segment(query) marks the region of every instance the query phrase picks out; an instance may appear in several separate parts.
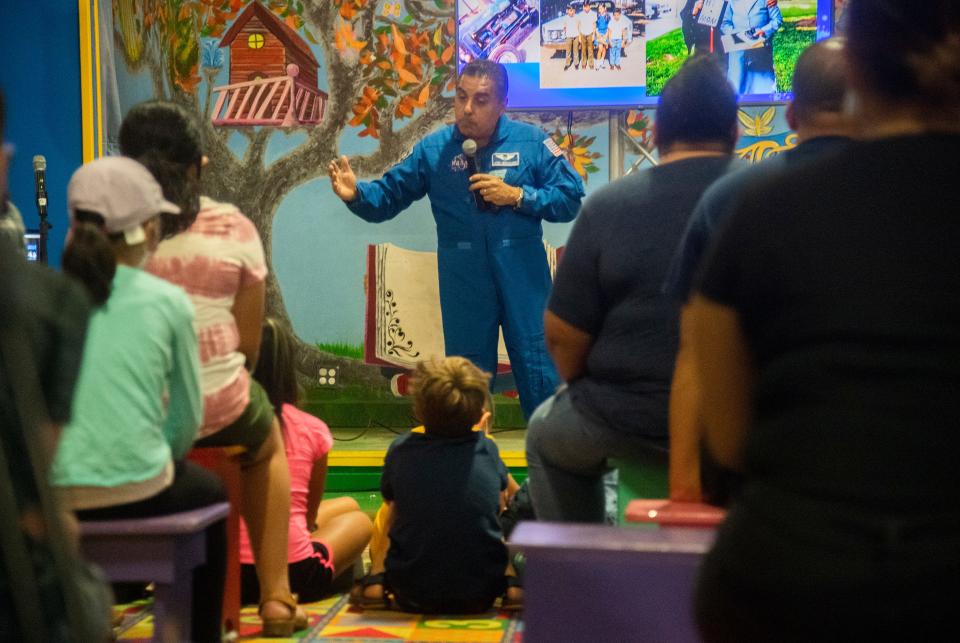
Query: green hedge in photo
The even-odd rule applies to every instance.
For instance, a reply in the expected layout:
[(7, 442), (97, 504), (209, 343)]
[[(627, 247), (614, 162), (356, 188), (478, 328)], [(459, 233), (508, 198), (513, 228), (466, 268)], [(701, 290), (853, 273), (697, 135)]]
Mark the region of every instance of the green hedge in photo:
[[(816, 40), (816, 30), (798, 30), (794, 20), (785, 21), (774, 37), (774, 66), (777, 82), (777, 92), (791, 92), (793, 71), (797, 60), (804, 49), (811, 45)], [(802, 18), (815, 18), (815, 14), (807, 16), (798, 16)]]
[(648, 96), (660, 95), (667, 80), (677, 73), (688, 56), (686, 47), (683, 37), (682, 30), (678, 28), (648, 42), (646, 46), (647, 62), (646, 76), (647, 84), (646, 92)]

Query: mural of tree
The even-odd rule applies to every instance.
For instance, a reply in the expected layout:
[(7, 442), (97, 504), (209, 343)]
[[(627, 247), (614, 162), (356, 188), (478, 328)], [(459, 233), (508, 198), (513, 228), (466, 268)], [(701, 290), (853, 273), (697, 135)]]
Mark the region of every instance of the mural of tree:
[[(201, 61), (208, 80), (223, 63), (202, 39), (221, 36), (231, 21), (250, 3), (240, 0), (113, 0), (115, 37), (129, 69), (149, 71), (156, 96), (182, 104), (199, 114), (210, 164), (203, 177), (205, 194), (237, 205), (256, 224), (270, 259), (273, 219), (283, 198), (295, 187), (325, 174), (326, 163), (340, 154), (340, 138), (352, 128), (362, 127), (360, 134), (378, 140), (375, 151), (350, 161), (359, 177), (378, 176), (399, 159), (414, 143), (452, 115), (452, 102), (448, 92), (454, 81), (454, 0), (409, 0), (381, 3), (374, 0), (264, 0), (260, 3), (320, 48), (321, 69), (326, 70), (330, 98), (321, 125), (307, 129), (306, 142), (270, 164), (264, 158), (273, 128), (213, 127), (208, 114), (209, 94), (204, 101), (198, 95)], [(298, 339), (300, 370), (305, 376), (314, 377), (321, 366), (338, 365), (342, 380), (379, 388), (387, 386), (378, 369), (353, 360), (325, 353)], [(278, 282), (272, 272), (267, 283), (267, 312), (290, 324)], [(246, 137), (249, 143), (243, 155), (236, 155), (226, 143), (232, 131)]]

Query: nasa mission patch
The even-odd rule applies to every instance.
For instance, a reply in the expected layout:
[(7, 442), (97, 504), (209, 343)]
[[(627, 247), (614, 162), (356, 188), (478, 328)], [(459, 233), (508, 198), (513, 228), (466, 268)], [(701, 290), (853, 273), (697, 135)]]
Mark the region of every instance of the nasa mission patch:
[(465, 171), (468, 167), (468, 163), (465, 155), (461, 153), (454, 157), (451, 162), (450, 167), (451, 172), (456, 172)]

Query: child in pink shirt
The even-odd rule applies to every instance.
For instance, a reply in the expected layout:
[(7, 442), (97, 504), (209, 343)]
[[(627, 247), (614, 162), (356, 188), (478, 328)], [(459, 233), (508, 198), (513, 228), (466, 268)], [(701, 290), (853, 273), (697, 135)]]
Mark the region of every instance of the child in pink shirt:
[[(296, 408), (299, 395), (296, 381), (293, 343), (289, 334), (276, 320), (268, 318), (264, 324), (260, 355), (253, 377), (265, 388), (280, 420), (291, 480), (291, 503), (288, 556), (290, 586), (302, 602), (312, 602), (322, 598), (337, 575), (350, 567), (361, 554), (369, 541), (372, 527), (370, 519), (362, 512), (354, 499), (346, 497), (321, 502), (327, 470), (327, 462), (333, 439), (327, 425), (319, 419)], [(240, 544), (241, 576), (241, 599), (244, 604), (257, 602), (259, 591), (253, 556), (245, 525), (241, 524)]]

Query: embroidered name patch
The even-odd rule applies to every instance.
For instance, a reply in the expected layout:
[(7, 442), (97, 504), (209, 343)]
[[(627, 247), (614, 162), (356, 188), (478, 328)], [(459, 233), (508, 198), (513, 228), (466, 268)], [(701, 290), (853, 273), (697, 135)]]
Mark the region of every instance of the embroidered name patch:
[(563, 151), (556, 143), (552, 138), (546, 138), (543, 143), (552, 154), (554, 156), (563, 156)]
[(492, 167), (519, 167), (520, 157), (519, 152), (497, 152), (492, 155), (492, 161), (491, 163)]
[(450, 165), (451, 172), (458, 172), (466, 170), (468, 167), (468, 163), (466, 158), (463, 154), (459, 154), (453, 158)]

